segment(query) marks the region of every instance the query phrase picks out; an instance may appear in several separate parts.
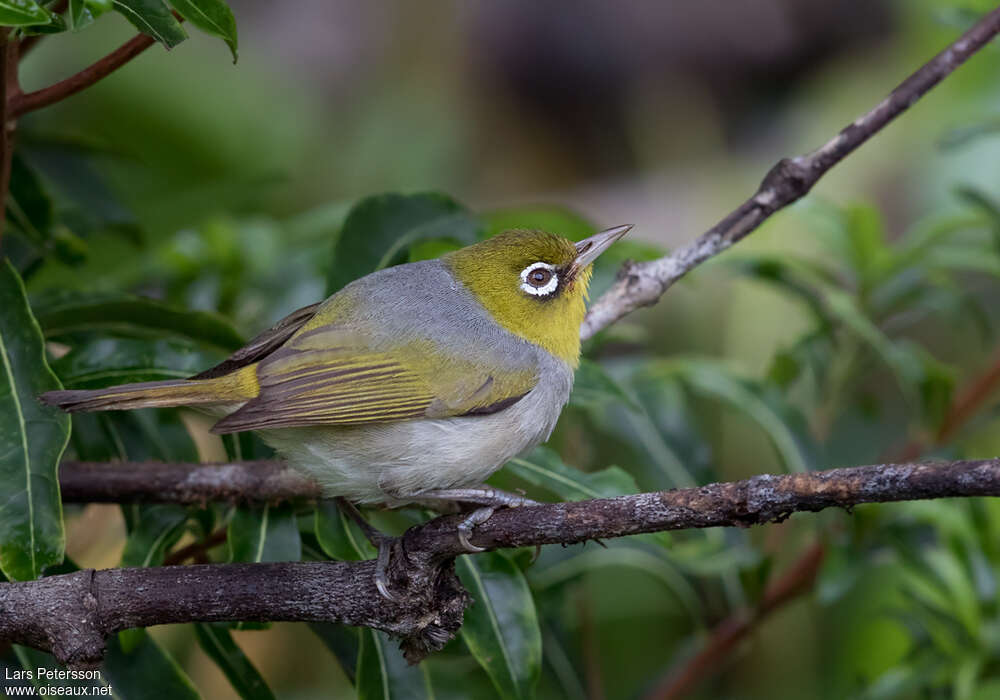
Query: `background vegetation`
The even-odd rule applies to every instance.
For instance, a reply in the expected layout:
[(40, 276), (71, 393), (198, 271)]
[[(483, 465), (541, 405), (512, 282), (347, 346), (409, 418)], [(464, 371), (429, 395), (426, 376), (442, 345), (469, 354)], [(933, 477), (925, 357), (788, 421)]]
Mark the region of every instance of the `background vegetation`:
[[(591, 294), (605, 290), (622, 259), (651, 257), (705, 229), (749, 193), (775, 159), (820, 144), (958, 34), (993, 3), (965, 1), (853, 2), (644, 3), (238, 3), (239, 50), (218, 3), (172, 2), (198, 28), (168, 53), (158, 45), (92, 89), (20, 119), (2, 249), (0, 331), (15, 342), (14, 330), (31, 326), (15, 277), (22, 278), (56, 378), (69, 388), (190, 375), (286, 313), (379, 266), (430, 256), (513, 226), (546, 228), (577, 238), (608, 224), (636, 223), (632, 238), (602, 260)], [(1000, 382), (1000, 52), (991, 45), (821, 183), (816, 192), (672, 290), (660, 305), (630, 317), (589, 342), (573, 399), (549, 445), (507, 466), (494, 481), (547, 501), (686, 486), (768, 472), (797, 471), (918, 457), (986, 457), (1000, 453), (994, 386)], [(655, 693), (726, 624), (757, 617), (745, 642), (714, 657), (696, 697), (995, 697), (1000, 691), (1000, 503), (972, 500), (883, 505), (803, 517), (765, 528), (652, 535), (593, 545), (464, 557), (458, 569), (477, 601), (458, 640), (417, 668), (406, 668), (382, 635), (322, 625), (192, 625), (122, 633), (110, 651), (104, 676), (126, 697), (491, 697), (633, 698)], [(196, 561), (367, 557), (334, 509), (90, 505), (65, 507), (67, 563), (60, 564), (60, 526), (49, 521), (39, 562), (0, 553), (7, 577), (26, 578), (75, 566), (155, 565), (193, 554)], [(221, 442), (192, 413), (148, 411), (74, 418), (68, 453), (82, 459), (216, 460), (267, 455), (253, 438)], [(27, 92), (66, 76), (135, 34), (122, 16), (160, 2), (69, 2), (62, 34), (43, 38), (22, 62), (21, 83)], [(37, 652), (14, 646), (1, 659), (8, 670), (52, 663)], [(380, 526), (398, 531), (423, 514), (407, 511), (376, 516)], [(782, 579), (797, 586), (783, 605), (758, 607)], [(216, 22), (195, 22), (187, 6), (216, 8)], [(0, 2), (1, 14), (34, 3)]]

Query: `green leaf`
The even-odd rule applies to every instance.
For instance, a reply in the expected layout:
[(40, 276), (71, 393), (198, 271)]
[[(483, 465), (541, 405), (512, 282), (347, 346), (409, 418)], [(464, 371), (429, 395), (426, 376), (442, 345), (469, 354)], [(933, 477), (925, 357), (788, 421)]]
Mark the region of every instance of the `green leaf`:
[(638, 409), (637, 404), (629, 397), (625, 391), (604, 369), (601, 365), (586, 358), (581, 358), (580, 364), (575, 373), (572, 392), (568, 404), (585, 408), (610, 402), (617, 401), (627, 404), (630, 408)]
[(152, 299), (123, 294), (96, 294), (60, 293), (39, 298), (36, 305), (39, 322), (47, 338), (54, 338), (77, 332), (98, 330), (129, 335), (154, 336), (169, 335), (183, 337), (227, 351), (232, 351), (242, 346), (245, 341), (227, 319), (216, 313), (178, 308)]
[(669, 559), (665, 551), (641, 545), (631, 540), (609, 542), (606, 547), (565, 549), (546, 556), (529, 570), (531, 587), (536, 593), (568, 582), (577, 580), (601, 568), (632, 569), (655, 579), (662, 583), (693, 622), (700, 626), (704, 624), (705, 611), (697, 590), (685, 577), (676, 564)]
[(200, 695), (188, 676), (180, 667), (149, 635), (145, 630), (137, 630), (138, 643), (129, 651), (124, 651), (116, 636), (109, 638), (103, 664), (101, 668), (102, 677), (113, 687), (115, 697), (127, 700), (198, 700)]
[(53, 222), (53, 205), (50, 197), (37, 174), (19, 155), (12, 157), (10, 187), (6, 214), (7, 220), (15, 224), (28, 238), (36, 243), (42, 244), (50, 238), (50, 232)]
[(129, 507), (129, 532), (121, 562), (122, 567), (145, 567), (162, 565), (167, 550), (182, 536), (188, 516), (188, 510), (182, 506), (167, 504), (135, 504)]
[(533, 698), (541, 668), (542, 653), (540, 629), (533, 599), (523, 574), (509, 559), (499, 552), (488, 552), (474, 557), (463, 555), (456, 560), (456, 571), (475, 601), (465, 614), (461, 635), (472, 654), (488, 674), (501, 697), (506, 698)]
[[(23, 667), (35, 672), (31, 681), (35, 688), (51, 689), (48, 695), (65, 695), (67, 688), (87, 688), (76, 692), (81, 695), (113, 697), (126, 700), (197, 700), (200, 696), (188, 677), (170, 656), (142, 629), (126, 630), (135, 633), (136, 645), (126, 653), (116, 637), (110, 638), (103, 663), (96, 679), (63, 679), (38, 673), (38, 668), (53, 672), (66, 670), (50, 655), (34, 649), (15, 645), (14, 650)], [(108, 685), (111, 689), (111, 694), (105, 695)]]
[(894, 342), (869, 319), (849, 294), (836, 290), (829, 290), (826, 295), (826, 305), (832, 314), (861, 340), (870, 346), (894, 374), (904, 398), (912, 405), (916, 406), (919, 393), (919, 387), (924, 375), (921, 359), (912, 350), (913, 346)]
[(0, 26), (27, 26), (41, 24), (46, 24), (52, 21), (52, 14), (33, 0), (0, 0)]
[(398, 262), (412, 245), (420, 241), (443, 238), (451, 239), (463, 244), (470, 244), (477, 241), (481, 225), (466, 209), (445, 195), (433, 193), (411, 195), (387, 194), (364, 199), (351, 209), (334, 244), (333, 260), (327, 276), (327, 293), (332, 294), (356, 278)]
[(728, 259), (727, 263), (738, 272), (759, 281), (772, 285), (790, 293), (805, 303), (813, 315), (822, 323), (827, 323), (829, 315), (823, 304), (822, 291), (832, 283), (828, 271), (807, 261), (797, 259), (793, 257), (764, 254), (745, 253)]
[(308, 623), (310, 628), (320, 639), (328, 650), (333, 654), (351, 682), (355, 682), (361, 640), (360, 636), (361, 630), (340, 624), (312, 622)]
[(819, 460), (819, 448), (811, 434), (804, 417), (773, 387), (740, 376), (721, 363), (697, 358), (673, 358), (669, 360), (650, 363), (642, 374), (648, 378), (676, 377), (696, 392), (723, 401), (758, 424), (768, 435), (786, 468), (794, 472), (801, 472), (816, 468)]
[(141, 32), (152, 37), (169, 49), (179, 44), (187, 38), (187, 34), (162, 0), (114, 0), (114, 9), (121, 14)]
[(70, 0), (68, 8), (67, 19), (68, 28), (75, 32), (79, 31), (89, 26), (101, 15), (112, 9), (113, 5), (112, 0)]
[(235, 18), (231, 10), (226, 3), (221, 0), (169, 0), (170, 4), (186, 19), (204, 32), (222, 39), (230, 48), (235, 64), (238, 58), (237, 41), (237, 31)]
[(218, 362), (222, 355), (200, 351), (189, 343), (167, 340), (153, 340), (98, 338), (75, 345), (70, 352), (53, 362), (52, 367), (65, 388), (82, 389), (92, 389), (128, 383), (183, 378), (188, 377)]
[(549, 448), (539, 447), (526, 456), (513, 459), (506, 463), (506, 469), (529, 483), (545, 488), (563, 499), (572, 501), (596, 498), (604, 498), (637, 493), (639, 490), (633, 477), (618, 467), (614, 466), (595, 472), (588, 473), (564, 464), (558, 454)]
[(199, 644), (208, 656), (218, 665), (240, 697), (246, 700), (274, 700), (275, 696), (257, 669), (232, 638), (230, 632), (224, 626), (201, 623), (196, 623), (194, 627)]
[(94, 17), (85, 0), (69, 0), (67, 19), (69, 27), (72, 31), (77, 32), (93, 23)]
[(301, 560), (301, 542), (293, 508), (289, 506), (276, 506), (266, 505), (262, 507), (238, 507), (235, 511), (228, 530), (230, 561), (237, 562), (273, 562), (296, 561)]
[(57, 409), (42, 405), (37, 398), (40, 393), (61, 388), (56, 377), (46, 363), (41, 331), (29, 307), (22, 282), (7, 260), (0, 262), (0, 569), (9, 579), (20, 580), (38, 578), (45, 567), (62, 562), (65, 536), (58, 482), (58, 464), (69, 438), (70, 423), (68, 416)]
[(375, 557), (376, 551), (356, 526), (332, 500), (322, 500), (317, 505), (315, 511), (314, 531), (318, 541), (326, 555), (334, 559), (344, 561), (353, 561)]
[(384, 632), (365, 628), (360, 631), (361, 641), (357, 664), (356, 689), (358, 700), (432, 700), (434, 696), (427, 670), (424, 663), (414, 666), (409, 665), (398, 648)]

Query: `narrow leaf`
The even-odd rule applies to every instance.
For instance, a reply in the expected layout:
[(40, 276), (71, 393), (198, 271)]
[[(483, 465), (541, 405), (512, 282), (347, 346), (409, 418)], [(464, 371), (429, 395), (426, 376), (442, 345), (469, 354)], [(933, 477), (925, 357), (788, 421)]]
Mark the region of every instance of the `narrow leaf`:
[(228, 539), (230, 551), (230, 560), (236, 562), (270, 562), (297, 561), (301, 559), (301, 542), (293, 508), (289, 506), (274, 506), (266, 505), (262, 507), (237, 507), (229, 526)]
[(361, 643), (357, 664), (356, 688), (358, 700), (432, 700), (434, 696), (427, 671), (423, 663), (416, 666), (409, 665), (395, 643), (383, 632), (365, 628), (360, 631)]
[(194, 627), (199, 644), (208, 656), (218, 665), (241, 698), (245, 700), (274, 700), (275, 696), (257, 669), (232, 638), (227, 628), (217, 625), (196, 623)]
[(542, 652), (540, 628), (532, 596), (522, 572), (508, 559), (499, 552), (490, 552), (472, 557), (465, 555), (456, 560), (456, 570), (465, 587), (471, 592), (475, 602), (466, 612), (461, 635), (473, 655), (488, 674), (502, 698), (532, 698), (541, 668)]
[(59, 461), (68, 441), (70, 426), (69, 418), (59, 410), (42, 405), (37, 399), (38, 394), (60, 388), (58, 380), (46, 363), (41, 332), (29, 307), (22, 282), (8, 260), (0, 263), (0, 569), (8, 578), (18, 580), (38, 578), (45, 567), (62, 562), (65, 538), (57, 475)]
[(353, 522), (341, 511), (333, 501), (323, 500), (317, 504), (315, 512), (314, 531), (320, 545), (326, 555), (336, 560), (349, 561), (372, 558), (376, 554), (375, 550)]
[(794, 472), (800, 472), (815, 468), (819, 460), (819, 449), (804, 417), (771, 386), (742, 377), (721, 363), (695, 358), (678, 358), (665, 361), (651, 363), (642, 375), (650, 379), (673, 376), (698, 393), (720, 400), (751, 419), (768, 435), (787, 469)]
[(114, 9), (122, 15), (141, 32), (152, 37), (169, 49), (184, 41), (188, 36), (167, 6), (160, 0), (114, 0)]
[(131, 516), (129, 520), (129, 534), (120, 564), (125, 567), (148, 567), (162, 564), (167, 550), (179, 539), (183, 532), (188, 513), (185, 507), (168, 504), (136, 504), (131, 507)]
[(572, 393), (569, 402), (571, 406), (588, 407), (615, 401), (620, 401), (632, 408), (638, 408), (634, 401), (629, 397), (621, 386), (596, 362), (582, 358), (580, 364), (575, 373)]
[(351, 682), (355, 682), (360, 644), (360, 629), (333, 623), (321, 622), (308, 623), (310, 628), (320, 639), (324, 645), (334, 656)]
[(125, 653), (116, 637), (109, 638), (101, 675), (114, 688), (114, 696), (128, 700), (198, 700), (200, 695), (190, 679), (175, 661), (149, 635), (145, 630), (138, 630), (139, 641), (131, 651)]
[(186, 19), (204, 32), (222, 39), (230, 48), (235, 64), (238, 58), (237, 41), (237, 33), (235, 17), (226, 3), (221, 0), (169, 0), (170, 4)]
[(639, 490), (633, 477), (618, 467), (614, 466), (595, 472), (588, 473), (564, 464), (558, 454), (549, 448), (539, 447), (527, 455), (509, 461), (506, 466), (507, 470), (528, 482), (549, 490), (564, 500), (580, 500), (611, 497), (635, 493)]

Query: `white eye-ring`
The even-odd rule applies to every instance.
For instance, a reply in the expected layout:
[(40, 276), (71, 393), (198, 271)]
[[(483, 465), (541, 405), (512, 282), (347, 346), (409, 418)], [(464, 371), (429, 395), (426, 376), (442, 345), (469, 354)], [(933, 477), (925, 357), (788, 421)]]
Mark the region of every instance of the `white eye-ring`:
[(520, 273), (521, 283), (520, 288), (527, 293), (536, 296), (546, 296), (552, 293), (557, 289), (559, 282), (554, 266), (543, 262), (535, 262), (527, 267)]

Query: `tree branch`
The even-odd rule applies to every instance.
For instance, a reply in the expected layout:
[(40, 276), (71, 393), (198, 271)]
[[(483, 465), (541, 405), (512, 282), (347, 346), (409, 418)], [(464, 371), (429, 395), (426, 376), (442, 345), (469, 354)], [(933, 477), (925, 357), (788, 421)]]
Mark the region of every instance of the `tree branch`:
[[(226, 564), (88, 571), (0, 585), (0, 638), (53, 652), (60, 661), (76, 667), (99, 663), (105, 637), (125, 628), (195, 621), (263, 621), (320, 620), (378, 628), (400, 637), (407, 657), (414, 661), (443, 646), (459, 627), (468, 596), (454, 575), (453, 559), (464, 551), (457, 537), (457, 526), (463, 515), (448, 515), (414, 527), (394, 542), (388, 577), (398, 602), (388, 602), (374, 590), (374, 562), (299, 562), (275, 564)], [(743, 526), (785, 520), (791, 513), (870, 503), (934, 498), (1000, 495), (1000, 459), (936, 464), (886, 464), (789, 475), (760, 475), (744, 481), (713, 484), (701, 487), (568, 503), (555, 503), (501, 510), (476, 528), (471, 540), (484, 549), (575, 543), (657, 531), (724, 526)], [(188, 495), (187, 490), (166, 484), (165, 496)], [(287, 496), (310, 497), (315, 493), (310, 489)], [(235, 465), (214, 468), (225, 474)], [(787, 592), (774, 596), (776, 605)]]
[(113, 503), (155, 502), (200, 505), (214, 501), (272, 503), (284, 501), (317, 500), (322, 495), (319, 486), (295, 470), (287, 468), (283, 462), (274, 460), (222, 463), (92, 462), (65, 460), (60, 465), (60, 485), (63, 501), (83, 503), (100, 502)]
[(986, 15), (966, 33), (905, 80), (874, 108), (845, 127), (831, 140), (811, 153), (780, 161), (768, 172), (756, 193), (704, 234), (667, 256), (648, 262), (626, 264), (619, 272), (617, 282), (591, 306), (581, 328), (581, 337), (585, 340), (640, 307), (655, 304), (667, 289), (694, 267), (727, 249), (753, 231), (774, 213), (804, 196), (824, 174), (898, 116), (996, 36), (1000, 29), (1000, 7)]
[(83, 70), (63, 80), (43, 89), (21, 95), (11, 101), (10, 109), (13, 115), (18, 116), (45, 107), (68, 97), (96, 83), (140, 54), (156, 42), (153, 38), (144, 34), (139, 34), (114, 51)]

